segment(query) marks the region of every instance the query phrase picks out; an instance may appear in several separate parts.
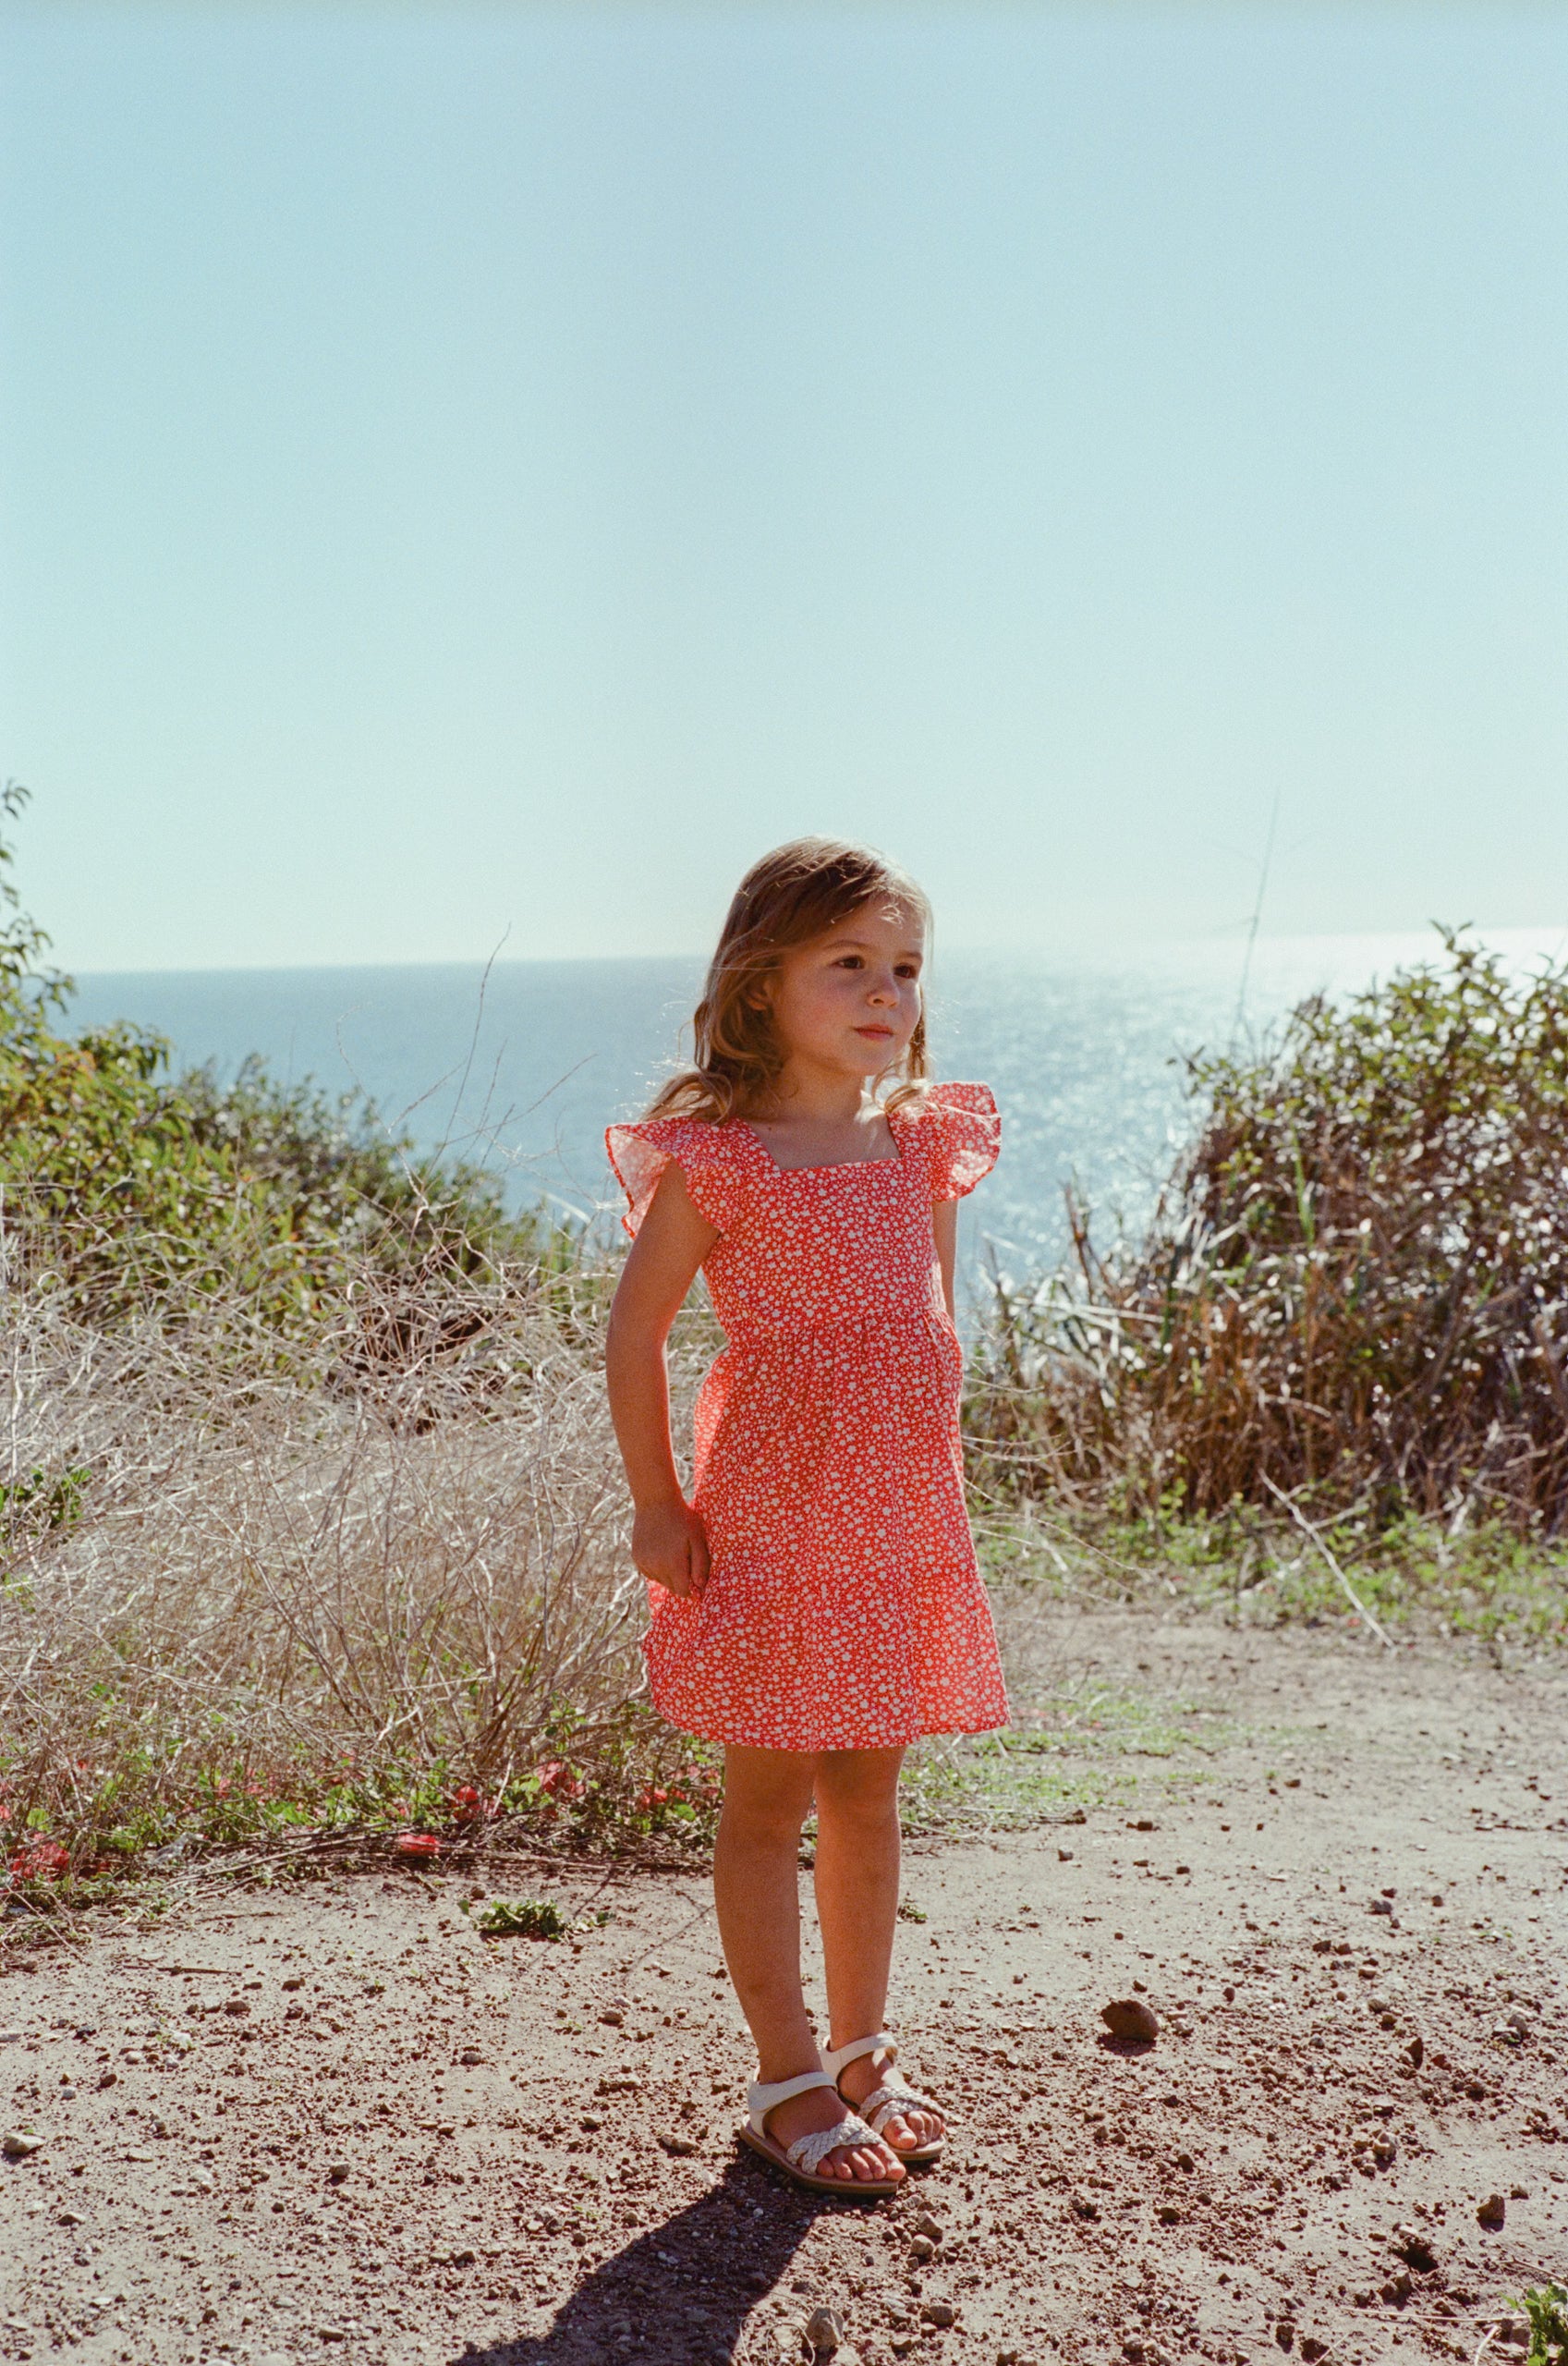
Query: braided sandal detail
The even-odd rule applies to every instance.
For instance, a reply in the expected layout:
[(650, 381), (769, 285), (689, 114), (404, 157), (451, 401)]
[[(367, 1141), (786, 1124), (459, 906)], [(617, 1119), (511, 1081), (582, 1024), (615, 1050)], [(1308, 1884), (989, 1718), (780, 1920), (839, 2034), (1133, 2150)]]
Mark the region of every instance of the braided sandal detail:
[(898, 2052), (897, 2042), (890, 2032), (881, 2031), (841, 2047), (822, 2049), (822, 2059), (835, 2084), (845, 2066), (868, 2055), (873, 2055), (873, 2067), (881, 2073), (881, 2083), (856, 2107), (901, 2162), (918, 2166), (935, 2161), (943, 2150), (944, 2136), (923, 2145), (901, 2146), (881, 2133), (889, 2118), (906, 2114), (910, 2107), (938, 2112), (941, 2106), (913, 2087), (892, 2066)]
[(895, 2153), (862, 2116), (851, 2108), (845, 2117), (824, 2129), (809, 2131), (786, 2147), (766, 2129), (766, 2116), (776, 2105), (818, 2086), (837, 2092), (834, 2076), (820, 2068), (780, 2082), (752, 2084), (748, 2091), (748, 2117), (737, 2131), (741, 2140), (808, 2190), (857, 2198), (884, 2198), (896, 2192), (903, 2178), (833, 2177), (819, 2174), (820, 2163), (832, 2151), (860, 2144)]

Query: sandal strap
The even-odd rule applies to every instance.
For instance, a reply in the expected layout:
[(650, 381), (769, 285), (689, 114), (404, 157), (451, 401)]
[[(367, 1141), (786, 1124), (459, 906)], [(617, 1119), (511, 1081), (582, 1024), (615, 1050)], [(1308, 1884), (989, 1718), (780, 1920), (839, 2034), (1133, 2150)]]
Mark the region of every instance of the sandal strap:
[(847, 2064), (867, 2055), (885, 2051), (891, 2059), (896, 2055), (898, 2049), (896, 2038), (890, 2031), (881, 2031), (870, 2036), (855, 2040), (841, 2047), (821, 2049), (822, 2061), (836, 2081), (838, 2075)]
[(807, 2175), (816, 2174), (821, 2161), (833, 2151), (855, 2145), (868, 2145), (881, 2150), (881, 2140), (876, 2132), (857, 2112), (851, 2112), (843, 2120), (825, 2129), (810, 2131), (785, 2148), (786, 2157)]
[(937, 2112), (940, 2108), (933, 2101), (900, 2079), (885, 2082), (859, 2104), (858, 2110), (870, 2123), (880, 2136), (888, 2119), (905, 2113), (911, 2107)]
[(764, 2123), (767, 2116), (777, 2105), (812, 2089), (822, 2087), (836, 2090), (835, 2080), (822, 2068), (799, 2074), (789, 2079), (770, 2083), (759, 2082), (751, 2084), (748, 2090), (748, 2116), (755, 2132), (760, 2135), (766, 2133)]

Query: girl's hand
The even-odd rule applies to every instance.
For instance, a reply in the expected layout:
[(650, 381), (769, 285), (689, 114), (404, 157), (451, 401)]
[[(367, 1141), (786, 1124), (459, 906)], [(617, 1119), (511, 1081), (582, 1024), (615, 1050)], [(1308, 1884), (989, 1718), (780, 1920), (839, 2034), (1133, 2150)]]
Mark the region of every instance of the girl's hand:
[(632, 1535), (632, 1558), (643, 1576), (657, 1580), (679, 1599), (697, 1598), (704, 1591), (709, 1576), (709, 1553), (701, 1518), (684, 1500), (670, 1504), (658, 1504), (636, 1511)]

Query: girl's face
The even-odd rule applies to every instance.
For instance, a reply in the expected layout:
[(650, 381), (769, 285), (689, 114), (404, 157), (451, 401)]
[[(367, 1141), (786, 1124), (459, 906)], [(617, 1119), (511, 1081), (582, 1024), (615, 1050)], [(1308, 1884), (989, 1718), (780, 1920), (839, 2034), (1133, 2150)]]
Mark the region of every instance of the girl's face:
[(877, 901), (849, 915), (815, 941), (787, 951), (781, 958), (772, 989), (773, 1017), (786, 1058), (862, 1081), (876, 1078), (898, 1061), (921, 1016), (921, 973), (925, 951), (923, 921), (916, 910), (899, 903)]

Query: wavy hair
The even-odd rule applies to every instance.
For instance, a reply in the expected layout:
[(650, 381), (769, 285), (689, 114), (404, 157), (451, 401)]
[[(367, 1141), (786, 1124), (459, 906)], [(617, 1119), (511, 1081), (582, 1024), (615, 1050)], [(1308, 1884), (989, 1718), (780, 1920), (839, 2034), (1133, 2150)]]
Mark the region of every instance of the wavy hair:
[[(680, 1116), (719, 1123), (766, 1104), (785, 1062), (765, 983), (776, 971), (784, 953), (819, 939), (842, 921), (881, 898), (916, 910), (929, 931), (932, 913), (925, 894), (908, 874), (871, 848), (822, 837), (805, 837), (774, 848), (748, 870), (732, 901), (693, 1020), (694, 1061), (666, 1080), (651, 1103), (648, 1116)], [(895, 1068), (884, 1106), (895, 1109), (923, 1095), (928, 1069), (924, 1011)]]

